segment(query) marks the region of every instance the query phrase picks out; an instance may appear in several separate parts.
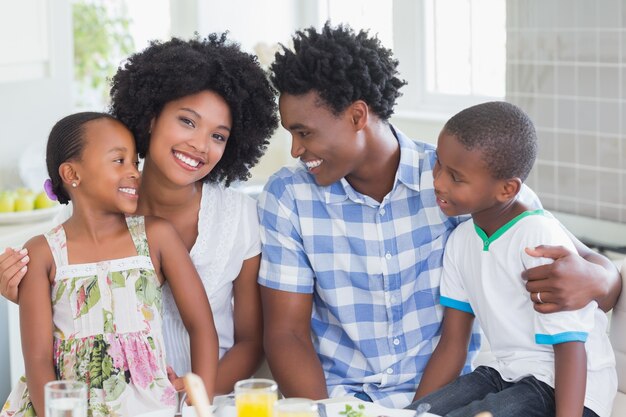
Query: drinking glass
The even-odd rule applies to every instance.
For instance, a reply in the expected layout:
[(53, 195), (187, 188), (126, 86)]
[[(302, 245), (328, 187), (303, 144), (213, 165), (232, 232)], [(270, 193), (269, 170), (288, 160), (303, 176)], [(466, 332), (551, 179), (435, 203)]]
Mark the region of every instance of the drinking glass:
[(235, 384), (235, 403), (238, 417), (273, 417), (273, 407), (278, 398), (277, 389), (277, 385), (273, 380), (267, 379), (249, 379), (240, 381)]
[(77, 381), (70, 381), (60, 380), (48, 382), (44, 387), (45, 417), (87, 417), (87, 388), (85, 383)]
[(229, 394), (227, 395), (215, 396), (213, 401), (214, 411), (213, 413), (214, 417), (237, 417), (237, 413), (235, 405), (235, 398), (234, 394)]
[(275, 404), (274, 410), (275, 412), (274, 417), (319, 417), (317, 404), (311, 400), (303, 398), (289, 398), (278, 400)]

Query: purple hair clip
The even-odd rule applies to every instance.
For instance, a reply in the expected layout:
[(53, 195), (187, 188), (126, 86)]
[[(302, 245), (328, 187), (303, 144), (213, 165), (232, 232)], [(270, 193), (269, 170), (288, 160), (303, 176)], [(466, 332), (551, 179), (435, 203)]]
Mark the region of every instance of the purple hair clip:
[(59, 199), (58, 198), (54, 192), (52, 183), (51, 179), (46, 179), (43, 186), (45, 192), (50, 200), (56, 201)]

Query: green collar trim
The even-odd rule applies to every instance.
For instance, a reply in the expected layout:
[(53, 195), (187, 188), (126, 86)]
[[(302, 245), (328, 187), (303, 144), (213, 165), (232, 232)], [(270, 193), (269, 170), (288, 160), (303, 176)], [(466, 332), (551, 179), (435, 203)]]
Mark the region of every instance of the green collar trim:
[(522, 213), (512, 219), (501, 227), (490, 237), (478, 226), (474, 224), (475, 231), (482, 240), (483, 242), (483, 251), (488, 251), (490, 244), (501, 236), (512, 227), (519, 221), (524, 218), (528, 216), (535, 215), (546, 215), (545, 211), (541, 209), (537, 209), (539, 210), (527, 211)]

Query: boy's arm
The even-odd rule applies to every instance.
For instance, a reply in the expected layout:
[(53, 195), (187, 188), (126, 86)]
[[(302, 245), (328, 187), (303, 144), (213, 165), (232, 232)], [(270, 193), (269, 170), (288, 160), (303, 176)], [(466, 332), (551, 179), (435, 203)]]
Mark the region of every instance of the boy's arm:
[(466, 360), (471, 333), (474, 315), (463, 311), (452, 308), (445, 308), (443, 321), (441, 338), (431, 357), (428, 362), (413, 400), (417, 400), (451, 382), (460, 375)]
[(554, 345), (555, 365), (555, 385), (556, 417), (580, 416), (583, 412), (586, 387), (587, 360), (584, 342), (568, 342)]
[(155, 266), (159, 265), (170, 286), (175, 301), (181, 317), (190, 338), (191, 370), (202, 378), (208, 395), (212, 399), (214, 395), (218, 361), (218, 341), (211, 310), (206, 293), (199, 276), (183, 243), (178, 234), (168, 221), (157, 218), (146, 218), (146, 229), (149, 242), (150, 252)]
[(609, 311), (615, 304), (621, 292), (621, 281), (619, 272), (614, 264), (605, 257), (592, 251), (567, 230), (563, 228), (573, 242), (578, 254), (562, 246), (539, 246), (527, 252), (530, 256), (550, 258), (555, 262), (529, 269), (521, 275), (528, 280), (526, 287), (535, 302), (537, 292), (541, 292), (541, 298), (544, 303), (534, 303), (535, 309), (542, 313), (552, 313), (557, 311), (574, 310), (582, 308), (590, 302), (595, 300), (603, 311)]
[(53, 361), (53, 332), (50, 272), (53, 262), (51, 253), (43, 236), (37, 236), (26, 243), (25, 247), (33, 256), (27, 272), (19, 286), (19, 305), (21, 341), (26, 373), (27, 385), (31, 401), (36, 415), (42, 416), (44, 412), (44, 385), (48, 382), (56, 379)]

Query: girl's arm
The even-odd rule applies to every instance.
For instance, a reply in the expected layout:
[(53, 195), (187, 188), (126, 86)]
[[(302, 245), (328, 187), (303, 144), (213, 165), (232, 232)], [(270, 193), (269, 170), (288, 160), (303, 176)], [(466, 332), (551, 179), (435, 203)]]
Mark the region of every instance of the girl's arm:
[(25, 247), (32, 255), (28, 270), (19, 286), (19, 305), (21, 341), (26, 373), (27, 385), (31, 401), (35, 410), (36, 415), (44, 416), (44, 384), (55, 379), (55, 375), (53, 359), (53, 330), (50, 273), (53, 263), (52, 256), (44, 236), (37, 236), (26, 243)]
[(451, 382), (460, 375), (466, 360), (474, 317), (472, 314), (452, 308), (445, 308), (443, 322), (442, 334), (439, 342), (427, 364), (414, 398), (414, 401), (420, 399), (426, 395), (446, 385)]
[(216, 394), (225, 394), (232, 391), (236, 381), (248, 378), (257, 370), (263, 356), (263, 321), (259, 286), (257, 282), (260, 260), (260, 254), (244, 261), (241, 271), (234, 282), (234, 344), (219, 361)]
[(159, 265), (160, 270), (166, 278), (172, 291), (173, 296), (182, 319), (190, 338), (191, 370), (202, 378), (210, 399), (214, 397), (218, 360), (218, 341), (211, 310), (204, 287), (187, 251), (180, 237), (170, 223), (162, 219), (154, 218), (146, 218), (146, 228), (151, 254), (155, 267)]
[(587, 360), (584, 342), (567, 342), (554, 345), (555, 363), (555, 385), (556, 417), (577, 416), (582, 415), (583, 411), (586, 388)]

